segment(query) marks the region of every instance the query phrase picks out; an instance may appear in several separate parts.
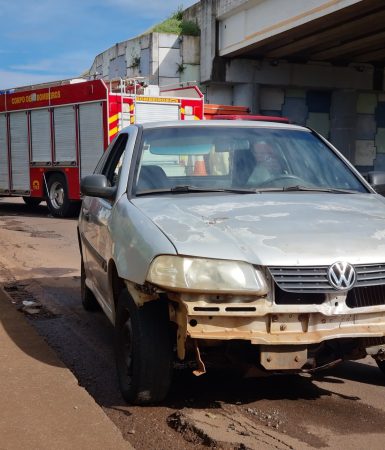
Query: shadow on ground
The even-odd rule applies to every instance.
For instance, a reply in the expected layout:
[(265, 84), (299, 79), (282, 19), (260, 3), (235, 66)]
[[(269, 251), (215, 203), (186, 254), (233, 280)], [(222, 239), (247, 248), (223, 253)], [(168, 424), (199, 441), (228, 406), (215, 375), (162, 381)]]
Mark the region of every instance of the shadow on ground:
[[(23, 201), (15, 202), (16, 198), (10, 198), (8, 202), (6, 197), (2, 197), (4, 198), (0, 198), (0, 217), (5, 216), (14, 217), (12, 216), (35, 217), (53, 217), (50, 212), (45, 202), (43, 202), (37, 206), (27, 206)], [(67, 220), (76, 220), (78, 217), (73, 217), (71, 218), (67, 218)], [(59, 218), (62, 220), (66, 220), (66, 218)]]
[[(362, 402), (353, 389), (352, 381), (384, 387), (383, 375), (377, 367), (355, 362), (343, 363), (337, 367), (314, 376), (288, 375), (277, 375), (254, 379), (245, 379), (232, 370), (212, 370), (202, 377), (196, 377), (186, 369), (176, 371), (169, 396), (161, 405), (147, 408), (126, 405), (119, 392), (113, 352), (113, 327), (102, 312), (87, 312), (82, 309), (80, 299), (80, 277), (66, 275), (64, 270), (57, 269), (51, 276), (24, 280), (18, 282), (23, 288), (22, 292), (30, 294), (39, 301), (51, 314), (23, 317), (22, 313), (12, 310), (13, 317), (28, 321), (55, 351), (61, 360), (76, 376), (80, 385), (88, 391), (134, 446), (141, 448), (141, 433), (150, 433), (151, 428), (160, 424), (166, 427), (167, 418), (177, 410), (207, 409), (212, 411), (232, 407), (247, 415), (249, 411), (279, 412), (288, 434), (296, 437), (305, 432), (308, 423), (338, 432), (342, 429), (350, 433), (366, 433), (379, 431), (385, 420), (385, 413)], [(21, 349), (32, 357), (51, 365), (50, 358), (34, 349), (7, 317), (2, 315), (2, 323), (8, 334)], [(352, 393), (345, 388), (341, 394), (341, 386), (347, 383), (352, 386)], [(133, 428), (137, 430), (134, 437), (131, 432)]]
[[(77, 276), (67, 277), (68, 269), (56, 268), (50, 278), (28, 279), (16, 282), (19, 288), (11, 290), (9, 294), (18, 305), (23, 297), (41, 302), (44, 308), (42, 315), (27, 315), (27, 319), (57, 352), (65, 364), (75, 373), (80, 383), (93, 395), (97, 402), (105, 406), (124, 404), (117, 387), (113, 349), (113, 327), (101, 312), (87, 312), (82, 309), (80, 299), (80, 280)], [(189, 407), (193, 398), (194, 407), (205, 408), (218, 407), (221, 402), (243, 404), (263, 400), (314, 400), (324, 396), (334, 395), (348, 401), (359, 400), (354, 394), (345, 396), (334, 392), (332, 385), (344, 383), (349, 380), (384, 387), (384, 377), (377, 367), (355, 362), (345, 362), (333, 369), (317, 373), (313, 376), (290, 375), (282, 374), (259, 378), (242, 378), (237, 371), (229, 370), (211, 370), (204, 376), (196, 377), (187, 369), (175, 371), (174, 380), (169, 397), (164, 406), (176, 409)], [(3, 321), (4, 326), (20, 348), (30, 351), (23, 339), (12, 331), (12, 326)], [(321, 387), (313, 381), (324, 382), (325, 387)], [(23, 321), (22, 313), (17, 313)]]

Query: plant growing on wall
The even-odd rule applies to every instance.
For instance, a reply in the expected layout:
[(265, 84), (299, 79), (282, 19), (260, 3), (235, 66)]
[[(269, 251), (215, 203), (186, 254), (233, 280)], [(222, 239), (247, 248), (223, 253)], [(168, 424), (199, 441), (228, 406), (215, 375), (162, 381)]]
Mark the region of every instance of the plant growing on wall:
[(179, 74), (185, 73), (184, 72), (186, 68), (186, 66), (182, 63), (177, 63), (177, 67), (176, 72)]
[(200, 29), (197, 23), (192, 21), (184, 20), (183, 20), (181, 24), (181, 28), (182, 30), (181, 34), (183, 35), (190, 36), (199, 36), (200, 34)]
[(164, 33), (169, 33), (181, 35), (198, 36), (200, 35), (200, 30), (199, 26), (195, 22), (183, 19), (183, 10), (180, 6), (177, 11), (173, 13), (170, 17), (161, 23), (153, 27), (151, 31), (155, 32)]
[(139, 67), (140, 65), (140, 56), (136, 55), (133, 55), (131, 61), (131, 65), (128, 67), (134, 69)]

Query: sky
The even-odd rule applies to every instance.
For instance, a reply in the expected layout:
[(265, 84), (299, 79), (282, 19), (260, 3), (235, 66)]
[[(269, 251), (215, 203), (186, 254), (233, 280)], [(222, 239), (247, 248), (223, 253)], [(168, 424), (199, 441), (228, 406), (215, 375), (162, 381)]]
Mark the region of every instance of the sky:
[(117, 43), (137, 36), (170, 16), (181, 7), (186, 8), (197, 2), (196, 0), (50, 0), (0, 0), (0, 89), (76, 77), (91, 67), (95, 56)]

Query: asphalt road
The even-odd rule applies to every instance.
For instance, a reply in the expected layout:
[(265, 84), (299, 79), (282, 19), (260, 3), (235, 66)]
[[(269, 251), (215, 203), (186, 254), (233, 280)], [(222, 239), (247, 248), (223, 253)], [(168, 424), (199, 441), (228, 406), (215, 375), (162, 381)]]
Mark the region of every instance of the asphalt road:
[(253, 379), (243, 379), (233, 373), (218, 371), (196, 378), (186, 370), (178, 371), (169, 397), (162, 405), (155, 407), (133, 407), (125, 404), (118, 390), (112, 347), (112, 327), (101, 312), (89, 313), (83, 311), (80, 301), (80, 270), (75, 219), (59, 219), (51, 217), (45, 205), (31, 210), (17, 199), (0, 199), (0, 280), (12, 298), (16, 308), (23, 308), (23, 301), (35, 302), (24, 313), (39, 332), (43, 336), (113, 422), (119, 427), (125, 439), (138, 449), (202, 449), (207, 447), (229, 449), (347, 448), (352, 449), (383, 449), (385, 445), (385, 378), (371, 359), (345, 363), (315, 376), (295, 375), (275, 376)]

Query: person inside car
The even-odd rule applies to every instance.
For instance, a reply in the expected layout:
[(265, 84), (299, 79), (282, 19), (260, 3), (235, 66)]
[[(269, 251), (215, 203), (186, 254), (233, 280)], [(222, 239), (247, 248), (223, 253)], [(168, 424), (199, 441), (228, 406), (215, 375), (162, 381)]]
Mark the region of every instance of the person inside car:
[(284, 173), (282, 163), (276, 151), (272, 145), (264, 141), (255, 141), (252, 147), (252, 152), (255, 162), (255, 166), (248, 179), (247, 184), (250, 185), (257, 186)]

